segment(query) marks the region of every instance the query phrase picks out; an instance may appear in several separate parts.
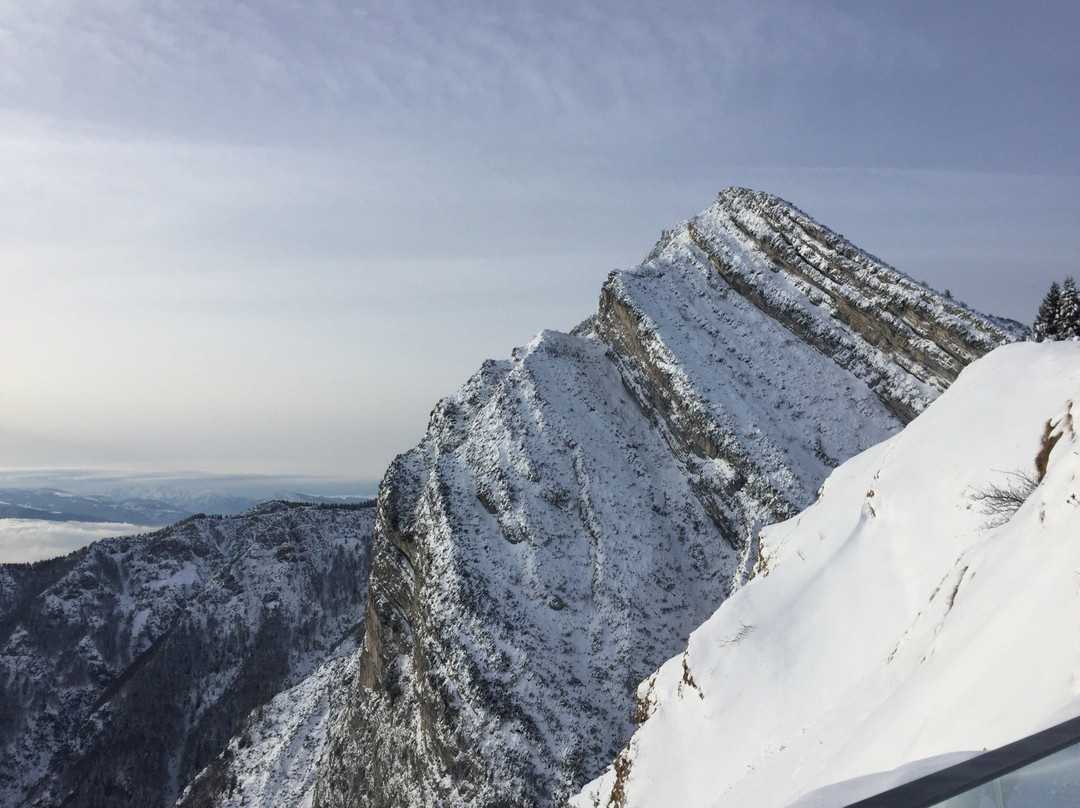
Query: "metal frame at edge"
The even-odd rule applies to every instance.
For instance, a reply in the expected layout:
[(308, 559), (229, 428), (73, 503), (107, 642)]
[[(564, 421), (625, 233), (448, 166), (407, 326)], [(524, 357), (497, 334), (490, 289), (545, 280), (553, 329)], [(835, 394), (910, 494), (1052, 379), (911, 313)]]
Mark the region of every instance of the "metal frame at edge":
[(1076, 717), (999, 748), (982, 753), (968, 760), (914, 780), (871, 797), (847, 804), (844, 808), (927, 808), (1031, 764), (1080, 742), (1080, 717)]

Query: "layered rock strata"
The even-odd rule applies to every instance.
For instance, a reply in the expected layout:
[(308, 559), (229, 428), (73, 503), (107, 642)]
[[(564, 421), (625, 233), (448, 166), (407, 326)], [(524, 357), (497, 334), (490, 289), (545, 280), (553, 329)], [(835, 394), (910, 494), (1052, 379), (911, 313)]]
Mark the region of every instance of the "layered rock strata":
[(742, 581), (755, 560), (757, 530), (806, 506), (833, 466), (894, 433), (926, 407), (971, 360), (1023, 333), (1018, 325), (983, 316), (909, 279), (773, 196), (730, 188), (704, 213), (667, 234), (639, 267), (611, 273), (603, 287), (598, 312), (570, 335), (545, 331), (508, 361), (489, 362), (457, 393), (438, 404), (420, 446), (395, 460), (380, 489), (363, 644), (348, 699), (329, 731), (315, 792), (317, 806), (559, 805), (613, 758), (632, 730), (635, 684), (680, 649), (686, 638)]

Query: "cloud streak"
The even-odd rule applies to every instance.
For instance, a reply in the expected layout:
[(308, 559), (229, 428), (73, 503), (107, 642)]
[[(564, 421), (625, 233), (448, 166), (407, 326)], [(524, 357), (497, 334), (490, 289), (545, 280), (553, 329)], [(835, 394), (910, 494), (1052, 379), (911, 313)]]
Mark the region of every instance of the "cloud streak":
[(651, 3), (378, 3), (117, 3), (90, 0), (49, 4), (15, 2), (0, 13), (2, 88), (10, 106), (140, 128), (273, 139), (275, 126), (292, 138), (303, 138), (305, 126), (326, 132), (345, 121), (351, 130), (383, 131), (386, 125), (413, 129), (438, 122), (441, 132), (544, 123), (544, 130), (591, 128), (622, 124), (654, 125), (681, 109), (687, 122), (718, 104), (743, 108), (764, 90), (787, 93), (807, 81), (829, 81), (846, 70), (878, 75), (923, 68), (934, 61), (925, 40), (888, 27), (874, 28), (843, 10), (789, 3), (728, 4), (721, 14), (688, 1), (658, 7)]

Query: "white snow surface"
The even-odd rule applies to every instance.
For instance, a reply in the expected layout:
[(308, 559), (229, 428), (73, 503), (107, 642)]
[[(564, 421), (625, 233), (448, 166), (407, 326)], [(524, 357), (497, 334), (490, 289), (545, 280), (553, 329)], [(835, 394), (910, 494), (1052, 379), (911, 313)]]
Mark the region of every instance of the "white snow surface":
[[(612, 766), (572, 801), (573, 806), (752, 806), (764, 808), (841, 806), (974, 752), (994, 748), (1080, 713), (1080, 449), (1074, 422), (1080, 415), (1080, 343), (1023, 343), (1002, 347), (965, 369), (955, 384), (900, 434), (848, 461), (830, 476), (817, 503), (795, 518), (763, 530), (757, 574), (690, 636), (686, 649), (640, 685), (637, 696), (649, 715)], [(992, 528), (974, 493), (990, 484), (1010, 484), (1012, 471), (1034, 472), (1036, 456), (1047, 438), (1056, 438), (1043, 480), (1007, 522)]]

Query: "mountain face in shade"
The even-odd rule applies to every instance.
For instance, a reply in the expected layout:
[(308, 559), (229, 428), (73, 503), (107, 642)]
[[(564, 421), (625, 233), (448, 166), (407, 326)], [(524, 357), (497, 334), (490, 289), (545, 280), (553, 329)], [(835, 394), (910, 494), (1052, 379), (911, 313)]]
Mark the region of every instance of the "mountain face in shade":
[(378, 502), (363, 641), (354, 658), (355, 673), (341, 709), (331, 718), (314, 792), (316, 806), (556, 806), (602, 772), (632, 733), (636, 684), (684, 647), (686, 637), (744, 582), (759, 559), (759, 530), (804, 509), (834, 466), (898, 432), (937, 397), (970, 361), (1023, 334), (1020, 325), (980, 315), (902, 275), (774, 196), (730, 188), (706, 212), (666, 234), (641, 266), (609, 275), (596, 313), (570, 334), (545, 332), (505, 361), (489, 361), (454, 395), (437, 404), (422, 444), (395, 460), (383, 481)]
[[(273, 502), (234, 517), (195, 517), (145, 536), (103, 540), (64, 557), (38, 563), (0, 565), (0, 804), (28, 806), (170, 806), (194, 777), (224, 751), (235, 732), (257, 723), (274, 695), (306, 682), (311, 691), (335, 664), (342, 668), (358, 642), (366, 597), (373, 508), (320, 506)], [(294, 703), (316, 717), (320, 708), (317, 695)], [(299, 734), (317, 746), (322, 740), (314, 724)]]

